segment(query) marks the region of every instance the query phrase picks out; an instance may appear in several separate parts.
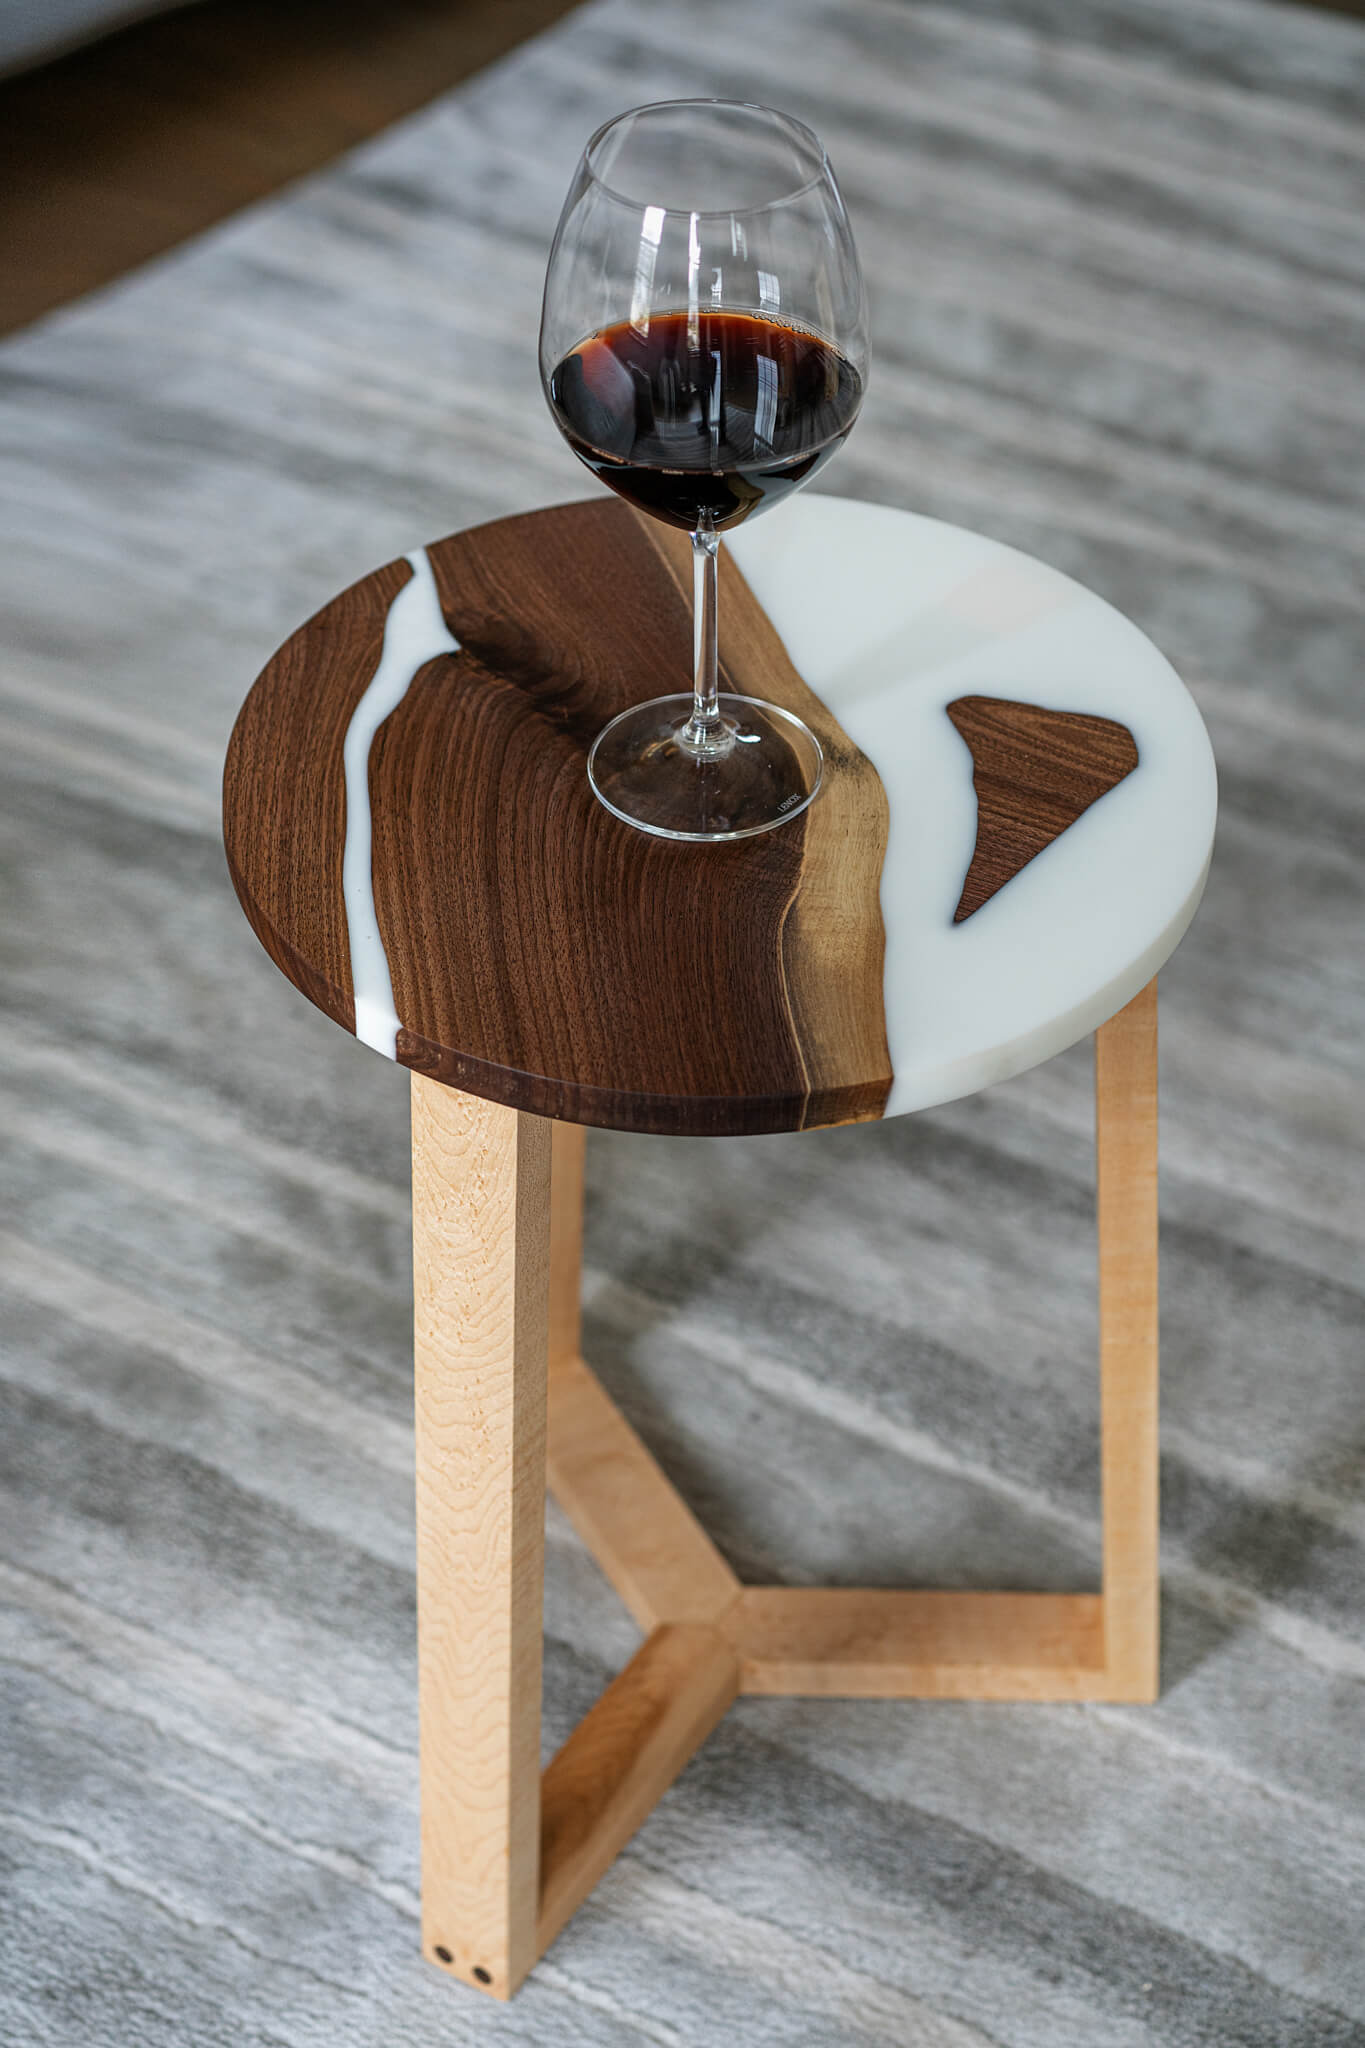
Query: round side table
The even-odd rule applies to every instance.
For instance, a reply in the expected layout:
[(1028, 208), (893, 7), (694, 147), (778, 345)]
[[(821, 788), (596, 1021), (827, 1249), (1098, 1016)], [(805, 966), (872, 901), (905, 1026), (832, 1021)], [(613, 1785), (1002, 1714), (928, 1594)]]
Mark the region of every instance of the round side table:
[[(283, 646), (251, 689), (231, 739), (223, 788), (226, 850), (241, 904), (271, 958), (315, 1005), (411, 1071), (424, 1953), (497, 1998), (513, 1991), (738, 1693), (1150, 1701), (1158, 1684), (1156, 973), (1192, 918), (1207, 874), (1217, 800), (1212, 756), (1199, 713), (1168, 663), (1132, 624), (1066, 577), (983, 537), (882, 507), (809, 495), (735, 536), (721, 575), (721, 687), (785, 704), (814, 728), (826, 752), (826, 785), (809, 811), (773, 833), (706, 847), (638, 834), (594, 802), (583, 765), (596, 731), (627, 704), (690, 686), (690, 545), (607, 498), (503, 520), (417, 550), (343, 592)], [(1096, 1041), (1103, 1561), (1099, 1595), (796, 1589), (742, 1585), (580, 1356), (578, 1302), (584, 1125), (683, 1135), (791, 1131), (902, 1113), (952, 1099), (1032, 1066), (1093, 1030)], [(642, 1647), (540, 1776), (543, 1497), (547, 1481), (646, 1635)]]

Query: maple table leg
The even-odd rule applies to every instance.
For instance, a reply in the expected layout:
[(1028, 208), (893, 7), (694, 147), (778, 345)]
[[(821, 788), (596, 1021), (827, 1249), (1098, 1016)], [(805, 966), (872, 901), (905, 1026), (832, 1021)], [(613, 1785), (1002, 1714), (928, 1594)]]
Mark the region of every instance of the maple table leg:
[(412, 1149), (423, 1948), (427, 1958), (496, 1997), (509, 1998), (536, 1958), (539, 1885), (541, 1668), (551, 1136), (548, 1122), (412, 1075)]
[(1096, 1032), (1096, 1085), (1104, 1632), (1109, 1698), (1154, 1701), (1159, 1687), (1159, 1629), (1157, 1049), (1157, 986), (1155, 980)]
[(579, 1356), (583, 1194), (586, 1131), (583, 1126), (557, 1121), (551, 1125), (552, 1162), (549, 1267), (549, 1357), (551, 1369), (564, 1359), (575, 1359)]

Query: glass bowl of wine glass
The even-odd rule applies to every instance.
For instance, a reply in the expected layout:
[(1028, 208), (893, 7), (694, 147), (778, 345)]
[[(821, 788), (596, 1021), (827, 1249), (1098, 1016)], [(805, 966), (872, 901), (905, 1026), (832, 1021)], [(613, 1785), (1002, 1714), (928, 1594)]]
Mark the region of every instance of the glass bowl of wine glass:
[(790, 711), (718, 688), (718, 555), (723, 534), (779, 504), (819, 472), (849, 434), (861, 406), (868, 373), (867, 302), (853, 235), (829, 159), (814, 132), (784, 112), (746, 103), (692, 98), (633, 108), (602, 126), (587, 144), (566, 198), (548, 261), (539, 348), (542, 381), (555, 421), (579, 460), (639, 511), (691, 534), (694, 563), (694, 690), (639, 702), (610, 722), (595, 740), (587, 765), (592, 788), (608, 810), (648, 833), (686, 840), (731, 840), (769, 829), (801, 814), (820, 788), (822, 753), (814, 735)]

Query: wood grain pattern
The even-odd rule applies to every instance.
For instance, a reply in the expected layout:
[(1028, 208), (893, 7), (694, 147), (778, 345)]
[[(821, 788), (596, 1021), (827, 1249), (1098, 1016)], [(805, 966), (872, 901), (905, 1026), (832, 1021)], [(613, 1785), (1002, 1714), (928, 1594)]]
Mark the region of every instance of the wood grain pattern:
[(1051, 1700), (1106, 1697), (1101, 1600), (1095, 1595), (804, 1588), (748, 1588), (719, 1626), (740, 1657), (740, 1689), (743, 1693), (851, 1697)]
[(1105, 1638), (1107, 1664), (1123, 1699), (1154, 1700), (1159, 1690), (1158, 1242), (1158, 1118), (1157, 985), (1155, 980), (1096, 1032), (1096, 1111)]
[[(252, 690), (239, 715), (225, 760), (223, 788), (225, 850), (232, 882), (254, 932), (276, 965), (315, 1004), (352, 1032), (355, 1023), (347, 928), (341, 900), (340, 863), (347, 819), (342, 748), (352, 713), (380, 658), (389, 606), (412, 575), (406, 561), (387, 565), (345, 593), (345, 634), (328, 606), (303, 625), (280, 652), (280, 687)], [(309, 773), (296, 773), (298, 738), (309, 733)], [(293, 859), (276, 857), (282, 848), (296, 849)], [(309, 847), (336, 859), (307, 857)]]
[(735, 1699), (739, 1664), (729, 1644), (710, 1627), (675, 1623), (656, 1629), (579, 1725), (548, 1767), (543, 1783), (541, 1854), (542, 1883), (538, 1942), (542, 1951), (554, 1938)]
[(946, 712), (972, 753), (978, 816), (975, 847), (953, 923), (966, 920), (1097, 801), (1138, 766), (1138, 749), (1127, 727), (1111, 719), (1049, 710), (1032, 705), (975, 695), (950, 702)]
[[(880, 864), (886, 812), (875, 774), (823, 715), (830, 756), (826, 790), (805, 816), (756, 839), (702, 848), (652, 839), (615, 820), (591, 797), (584, 757), (601, 724), (630, 702), (689, 685), (690, 601), (638, 517), (617, 501), (595, 501), (497, 522), (452, 537), (429, 550), (443, 609), (462, 651), (424, 667), (375, 740), (370, 760), (375, 900), (400, 1018), (399, 1059), (429, 1076), (537, 1115), (685, 1134), (778, 1130), (878, 1116), (891, 1084), (881, 1012)], [(340, 741), (377, 661), (385, 608), (409, 571), (395, 564), (342, 595), (281, 649), (252, 689), (234, 731), (224, 785), (224, 829), (232, 878), (254, 927), (278, 965), (326, 1012), (353, 1029), (354, 1007), (340, 875), (344, 820)], [(721, 661), (738, 688), (815, 708), (733, 565), (721, 614)]]
[(500, 1998), (507, 1998), (535, 1960), (537, 1919), (550, 1135), (546, 1123), (412, 1076), (413, 1221), (423, 1948), (427, 1958)]

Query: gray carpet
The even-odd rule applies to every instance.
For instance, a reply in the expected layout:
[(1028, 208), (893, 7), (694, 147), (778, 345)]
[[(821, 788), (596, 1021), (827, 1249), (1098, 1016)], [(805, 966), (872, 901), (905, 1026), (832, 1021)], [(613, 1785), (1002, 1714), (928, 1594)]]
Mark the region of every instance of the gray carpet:
[[(0, 2039), (28, 2048), (513, 2042), (1179, 2048), (1187, 2043), (1365, 2043), (1365, 1456), (1361, 677), (1365, 675), (1365, 27), (1256, 0), (977, 0), (951, 7), (878, 0), (605, 0), (331, 171), (3, 348), (3, 856), (3, 1767)], [(815, 120), (840, 169), (871, 277), (876, 375), (865, 416), (828, 485), (977, 525), (1086, 579), (1140, 621), (1190, 678), (1221, 760), (1223, 820), (1206, 906), (1164, 979), (1164, 1694), (1156, 1709), (747, 1701), (727, 1719), (508, 2010), (451, 1987), (418, 1959), (405, 1078), (324, 1022), (268, 966), (231, 898), (217, 836), (217, 769), (236, 703), (290, 626), (368, 567), (453, 526), (589, 490), (542, 407), (533, 354), (545, 246), (580, 141), (619, 105), (695, 89), (771, 99)], [(798, 1139), (678, 1143), (596, 1135), (590, 1146), (588, 1352), (743, 1574), (807, 1581), (1079, 1587), (1094, 1582), (1097, 1511), (1089, 1052), (1082, 1048), (1007, 1086), (930, 1115)], [(556, 1744), (633, 1645), (632, 1626), (556, 1513), (550, 1517), (545, 1738)]]

